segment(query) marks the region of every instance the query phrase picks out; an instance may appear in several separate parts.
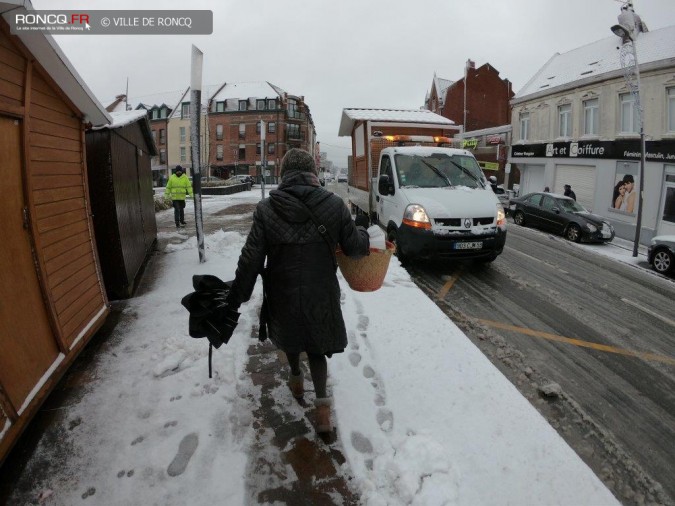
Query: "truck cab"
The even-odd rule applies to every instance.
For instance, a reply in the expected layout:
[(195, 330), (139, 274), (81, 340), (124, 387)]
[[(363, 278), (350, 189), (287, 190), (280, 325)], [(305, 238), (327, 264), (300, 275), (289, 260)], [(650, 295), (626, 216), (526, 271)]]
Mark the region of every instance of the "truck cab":
[(386, 232), (388, 239), (396, 244), (400, 261), (412, 258), (444, 259), (461, 258), (470, 258), (485, 262), (493, 261), (503, 250), (506, 238), (506, 220), (503, 208), (471, 152), (463, 149), (431, 146), (399, 146), (381, 150), (377, 176), (372, 182), (370, 207), (372, 215)]

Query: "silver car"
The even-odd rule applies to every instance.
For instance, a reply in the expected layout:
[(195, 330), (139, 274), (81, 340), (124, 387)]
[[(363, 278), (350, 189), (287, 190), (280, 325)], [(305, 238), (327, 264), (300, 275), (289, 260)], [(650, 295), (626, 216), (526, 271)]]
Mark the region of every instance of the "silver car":
[(675, 236), (671, 235), (664, 235), (652, 238), (648, 251), (648, 261), (654, 270), (662, 274), (671, 274), (675, 273)]

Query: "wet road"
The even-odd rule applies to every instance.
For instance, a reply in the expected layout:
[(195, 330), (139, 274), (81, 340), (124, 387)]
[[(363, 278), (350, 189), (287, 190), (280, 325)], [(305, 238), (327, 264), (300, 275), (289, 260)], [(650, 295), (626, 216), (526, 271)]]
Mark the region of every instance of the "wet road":
[[(414, 264), (408, 269), (420, 287), (442, 307), (450, 308), (454, 315), (473, 323), (463, 328), (482, 349), (485, 338), (472, 328), (488, 328), (515, 350), (525, 367), (529, 366), (560, 386), (571, 402), (579, 405), (581, 418), (588, 417), (593, 423), (587, 426), (601, 429), (617, 456), (595, 456), (599, 467), (621, 464), (630, 467), (636, 464), (663, 487), (662, 502), (675, 502), (675, 481), (671, 478), (675, 463), (675, 283), (638, 268), (595, 254), (557, 237), (511, 224), (505, 252), (491, 266)], [(651, 484), (642, 488), (658, 491), (659, 487)], [(580, 453), (588, 452), (581, 441)]]

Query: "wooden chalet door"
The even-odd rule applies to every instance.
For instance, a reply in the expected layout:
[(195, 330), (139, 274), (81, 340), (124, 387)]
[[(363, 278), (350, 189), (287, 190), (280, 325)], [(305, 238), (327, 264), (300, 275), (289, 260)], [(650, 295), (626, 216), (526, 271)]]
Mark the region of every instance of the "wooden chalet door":
[(0, 174), (3, 190), (0, 210), (3, 226), (0, 249), (0, 385), (15, 411), (19, 411), (28, 396), (60, 354), (50, 324), (34, 262), (30, 229), (24, 226), (24, 189), (22, 179), (22, 122), (0, 115)]

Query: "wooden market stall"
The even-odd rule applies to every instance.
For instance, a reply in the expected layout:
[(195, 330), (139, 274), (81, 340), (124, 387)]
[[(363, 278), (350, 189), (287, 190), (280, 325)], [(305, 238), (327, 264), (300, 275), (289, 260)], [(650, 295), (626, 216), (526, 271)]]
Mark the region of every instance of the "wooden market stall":
[(3, 181), (3, 236), (0, 242), (0, 420), (0, 464), (48, 394), (79, 352), (102, 324), (109, 311), (95, 246), (85, 163), (85, 124), (107, 124), (110, 118), (82, 81), (52, 38), (41, 32), (22, 35), (12, 35), (7, 20), (15, 13), (33, 9), (28, 0), (0, 0), (0, 164)]
[(110, 125), (89, 129), (86, 134), (87, 165), (90, 192), (95, 197), (92, 201), (94, 227), (105, 287), (110, 299), (128, 298), (132, 295), (144, 264), (153, 249), (157, 236), (157, 230), (154, 207), (154, 196), (151, 160), (157, 153), (147, 115), (145, 110), (109, 113), (113, 121)]

